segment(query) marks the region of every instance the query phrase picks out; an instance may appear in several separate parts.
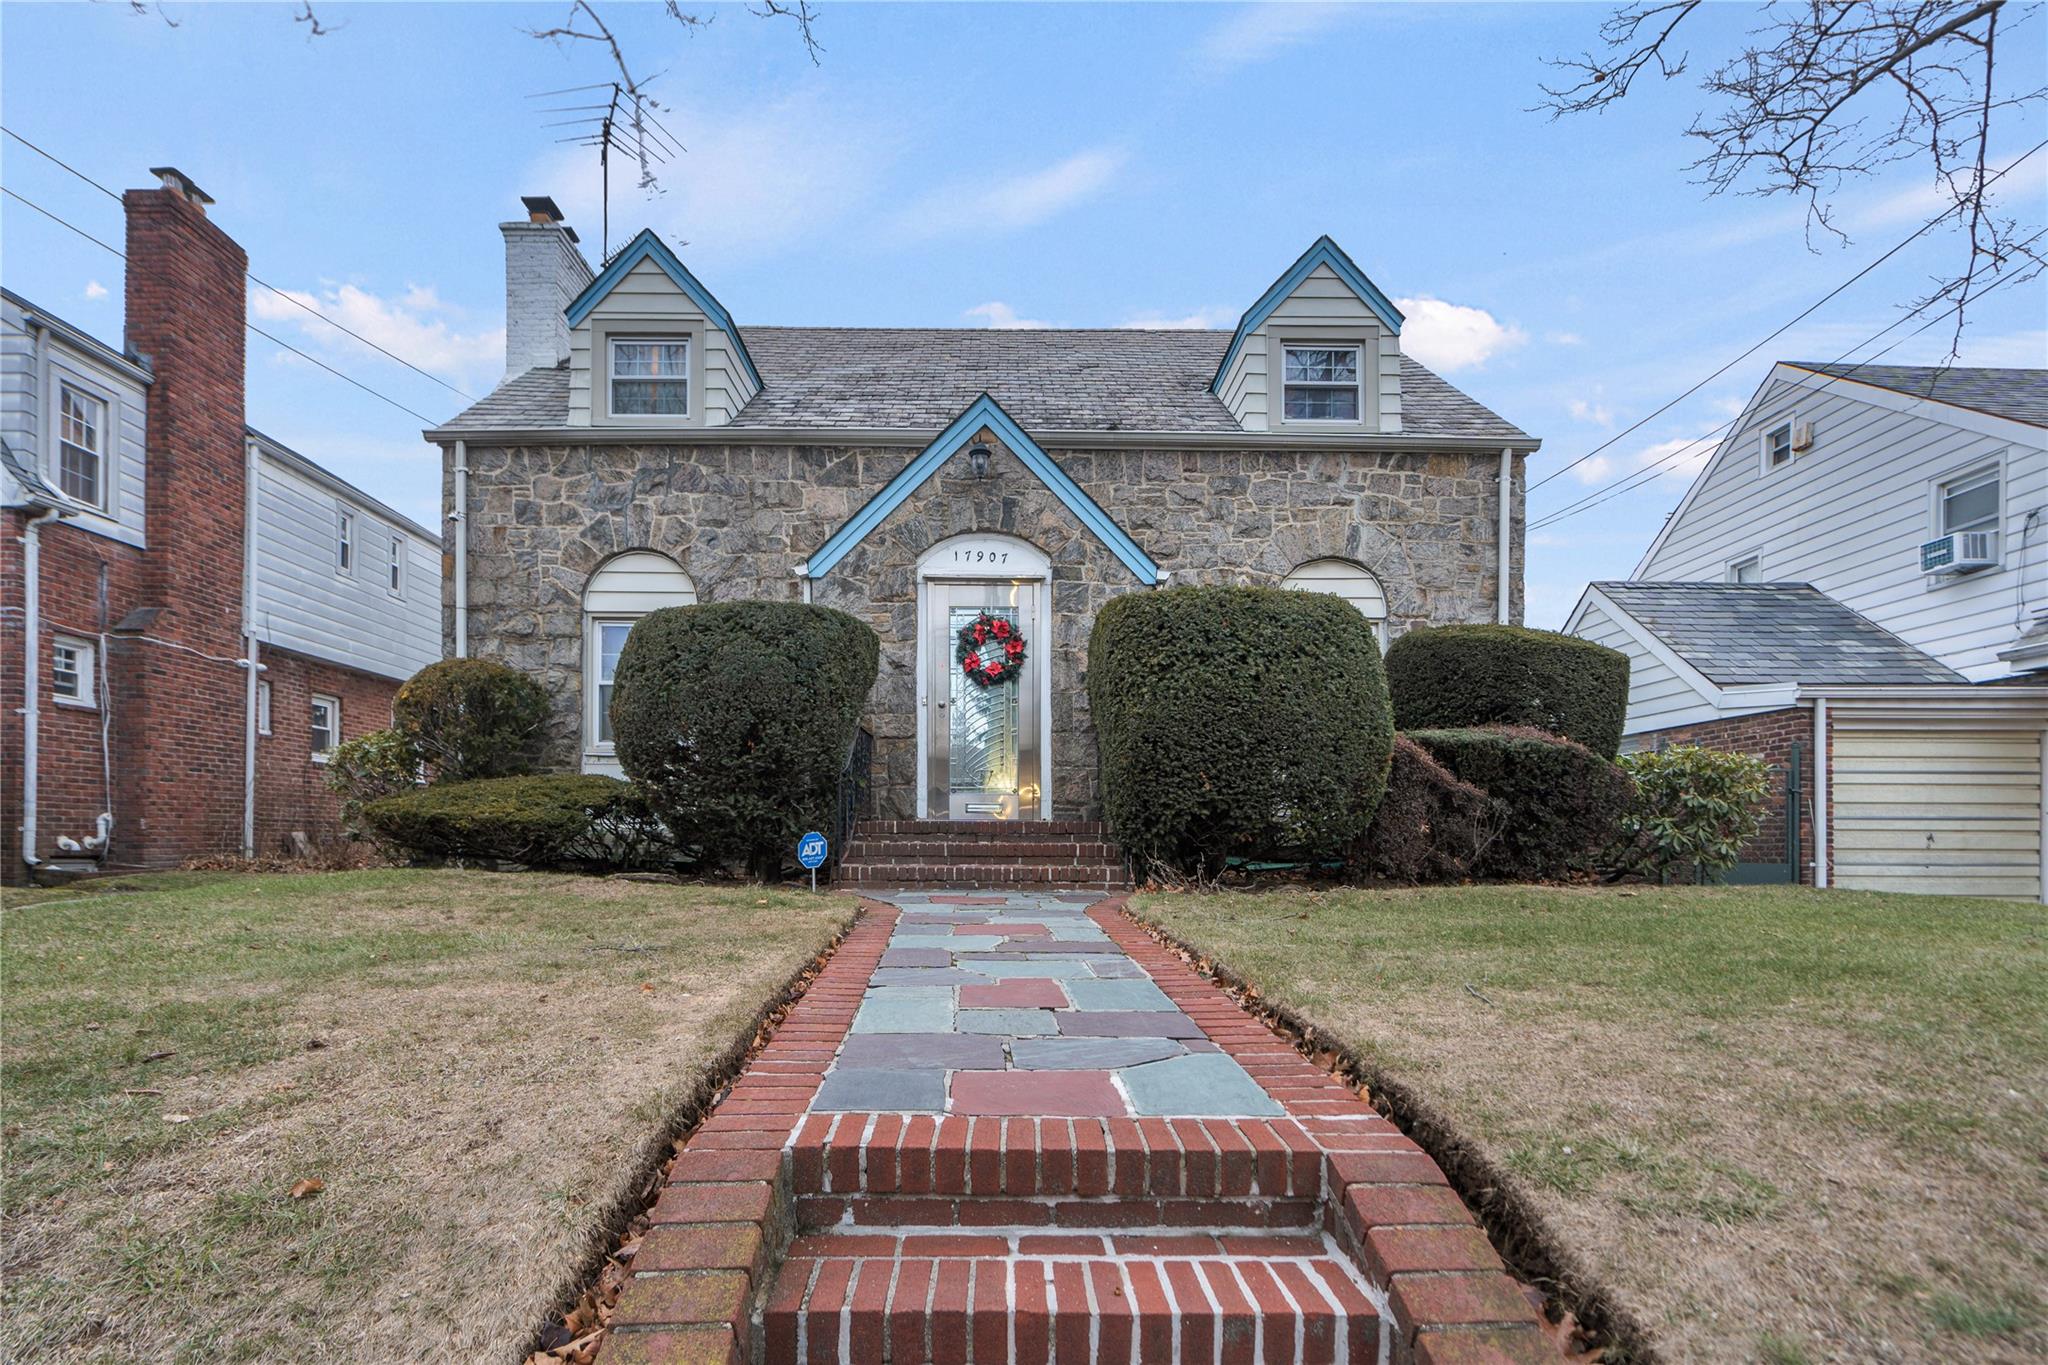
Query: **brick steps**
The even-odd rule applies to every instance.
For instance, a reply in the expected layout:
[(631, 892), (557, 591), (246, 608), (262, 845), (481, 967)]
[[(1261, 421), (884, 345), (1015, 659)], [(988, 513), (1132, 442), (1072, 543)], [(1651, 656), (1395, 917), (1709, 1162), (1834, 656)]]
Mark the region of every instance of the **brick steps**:
[(875, 1365), (885, 1361), (1063, 1362), (1074, 1361), (1377, 1363), (1382, 1347), (1382, 1322), (1351, 1267), (1321, 1238), (1311, 1235), (1142, 1234), (1107, 1236), (1016, 1232), (976, 1236), (906, 1228), (895, 1234), (844, 1234), (798, 1238), (769, 1299), (762, 1322), (767, 1361)]
[(998, 887), (1120, 889), (1130, 884), (1124, 858), (1100, 823), (1079, 821), (915, 821), (867, 821), (857, 824), (835, 875), (844, 884), (898, 887), (943, 886), (959, 889)]

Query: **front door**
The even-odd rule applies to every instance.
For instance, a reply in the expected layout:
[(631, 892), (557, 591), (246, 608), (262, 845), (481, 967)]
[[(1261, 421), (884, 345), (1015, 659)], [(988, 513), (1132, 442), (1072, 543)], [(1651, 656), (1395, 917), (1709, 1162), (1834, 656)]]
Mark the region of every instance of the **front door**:
[[(1041, 775), (1039, 701), (1035, 670), (1048, 666), (1038, 629), (1041, 583), (989, 581), (967, 583), (931, 581), (926, 584), (923, 647), (926, 652), (926, 761), (924, 814), (928, 817), (971, 821), (1038, 817)], [(1028, 642), (1023, 670), (1000, 682), (987, 685), (967, 675), (960, 661), (960, 637), (983, 613), (1006, 622)]]

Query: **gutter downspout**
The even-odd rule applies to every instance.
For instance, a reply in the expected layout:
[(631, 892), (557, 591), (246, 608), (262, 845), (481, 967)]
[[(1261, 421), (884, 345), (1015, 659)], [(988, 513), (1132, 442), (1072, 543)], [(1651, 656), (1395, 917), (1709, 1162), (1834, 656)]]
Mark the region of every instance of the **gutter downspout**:
[(1813, 769), (1814, 849), (1814, 887), (1825, 890), (1829, 884), (1828, 872), (1830, 849), (1828, 817), (1829, 773), (1828, 750), (1828, 703), (1825, 697), (1815, 698), (1814, 758)]
[(455, 658), (468, 658), (467, 489), (466, 441), (458, 440), (454, 443), (453, 466), (453, 508), (450, 519), (454, 522), (454, 616), (453, 642)]
[(245, 648), (245, 749), (242, 836), (242, 857), (254, 859), (257, 788), (259, 674), (261, 670), (256, 624), (258, 617), (257, 563), (259, 450), (255, 440), (245, 440), (245, 522), (243, 618), (242, 625)]
[(1497, 544), (1498, 576), (1497, 623), (1510, 625), (1511, 595), (1511, 510), (1514, 452), (1509, 446), (1502, 449), (1499, 479), (1499, 507)]
[(26, 522), (23, 536), (25, 608), (23, 738), (24, 783), (21, 834), (21, 852), (24, 863), (32, 869), (43, 865), (36, 853), (38, 812), (40, 641), (40, 527), (61, 517), (60, 509), (51, 507)]

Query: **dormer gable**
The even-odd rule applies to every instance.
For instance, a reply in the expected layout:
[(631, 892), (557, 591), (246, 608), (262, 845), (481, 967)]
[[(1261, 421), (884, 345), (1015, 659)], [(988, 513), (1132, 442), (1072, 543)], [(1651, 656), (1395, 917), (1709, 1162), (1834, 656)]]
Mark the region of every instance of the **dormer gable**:
[(564, 310), (570, 333), (569, 424), (573, 426), (698, 427), (728, 423), (763, 386), (759, 372), (730, 313), (650, 228), (630, 241)]
[(1243, 315), (1212, 381), (1212, 389), (1247, 431), (1392, 433), (1401, 431), (1400, 333), (1404, 320), (1400, 311), (1327, 234), (1316, 241)]

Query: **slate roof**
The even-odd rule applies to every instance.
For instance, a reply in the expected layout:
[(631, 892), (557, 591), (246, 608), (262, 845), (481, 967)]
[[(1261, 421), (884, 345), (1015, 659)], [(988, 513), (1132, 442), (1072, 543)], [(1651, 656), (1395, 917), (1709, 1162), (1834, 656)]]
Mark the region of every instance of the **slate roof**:
[(1793, 367), (1853, 380), (1906, 394), (2039, 426), (2048, 426), (2048, 369), (1899, 366), (1789, 362)]
[(1597, 582), (1591, 585), (1708, 679), (1723, 686), (1795, 682), (1806, 685), (1956, 683), (1968, 681), (1959, 674), (1807, 583), (1735, 584), (1696, 582)]
[[(1239, 426), (1208, 386), (1232, 336), (1231, 332), (1116, 329), (924, 329), (756, 327), (742, 329), (765, 385), (728, 427), (939, 431), (985, 391), (1030, 431), (1123, 431), (1155, 433), (1235, 433)], [(1403, 433), (1527, 442), (1528, 435), (1409, 358), (1402, 356)], [(566, 365), (520, 374), (439, 429), (450, 431), (563, 428), (567, 422), (569, 377)]]

